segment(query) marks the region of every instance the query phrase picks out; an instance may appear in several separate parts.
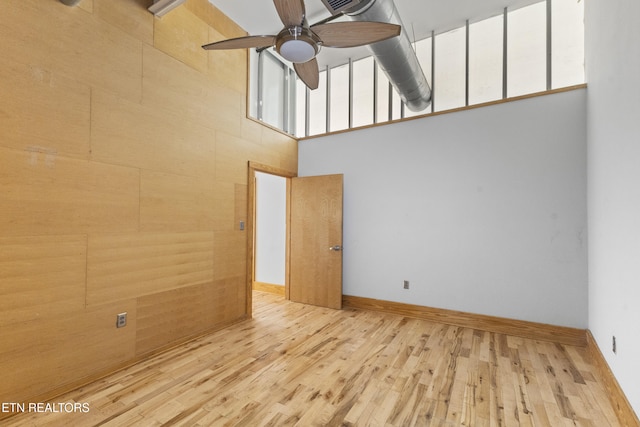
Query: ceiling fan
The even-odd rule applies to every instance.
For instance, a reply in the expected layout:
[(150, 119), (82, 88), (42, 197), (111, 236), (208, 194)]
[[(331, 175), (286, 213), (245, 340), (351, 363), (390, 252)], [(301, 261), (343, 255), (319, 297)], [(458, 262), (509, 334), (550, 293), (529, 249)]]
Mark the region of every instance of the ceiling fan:
[(305, 6), (303, 0), (274, 0), (275, 7), (284, 27), (277, 35), (240, 37), (207, 44), (202, 47), (206, 50), (218, 50), (243, 48), (264, 48), (275, 46), (276, 51), (287, 60), (293, 63), (295, 71), (301, 80), (311, 89), (317, 89), (319, 82), (319, 71), (316, 56), (319, 52), (321, 46), (340, 48), (361, 46), (385, 40), (399, 35), (401, 30), (399, 25), (377, 22), (356, 21), (350, 22), (322, 23), (309, 26), (306, 17)]

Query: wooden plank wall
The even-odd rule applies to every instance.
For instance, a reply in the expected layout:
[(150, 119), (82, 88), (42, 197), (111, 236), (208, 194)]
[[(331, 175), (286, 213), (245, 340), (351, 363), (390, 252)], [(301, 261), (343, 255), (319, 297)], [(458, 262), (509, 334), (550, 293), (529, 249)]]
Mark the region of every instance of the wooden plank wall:
[[(247, 234), (238, 227), (247, 217), (247, 169), (249, 160), (297, 172), (297, 142), (246, 118), (247, 57), (244, 51), (208, 52), (199, 48), (203, 43), (246, 34), (205, 0), (190, 0), (161, 19), (146, 11), (152, 0), (83, 0), (78, 7), (67, 7), (57, 0), (3, 0), (0, 4), (0, 367), (0, 402), (29, 402), (123, 365), (179, 341), (245, 317)], [(116, 313), (128, 311), (128, 326), (115, 329)]]

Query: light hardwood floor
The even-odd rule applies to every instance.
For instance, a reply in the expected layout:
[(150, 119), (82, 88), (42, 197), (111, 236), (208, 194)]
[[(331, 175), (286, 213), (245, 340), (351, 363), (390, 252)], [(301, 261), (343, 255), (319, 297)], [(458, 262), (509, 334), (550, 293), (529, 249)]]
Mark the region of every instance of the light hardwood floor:
[(89, 403), (90, 412), (74, 414), (22, 414), (0, 423), (11, 426), (152, 426), (167, 425), (212, 426), (236, 425), (253, 426), (456, 426), (585, 426), (602, 427), (619, 425), (605, 392), (583, 348), (526, 339), (451, 326), (389, 314), (347, 309), (340, 311), (287, 302), (280, 296), (254, 291), (254, 318), (201, 338), (60, 397), (55, 402)]

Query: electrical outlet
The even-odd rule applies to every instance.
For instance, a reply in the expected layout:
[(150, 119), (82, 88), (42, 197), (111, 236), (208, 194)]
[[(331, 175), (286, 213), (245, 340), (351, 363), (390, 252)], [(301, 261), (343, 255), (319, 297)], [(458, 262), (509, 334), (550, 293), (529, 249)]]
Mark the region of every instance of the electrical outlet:
[(612, 350), (614, 354), (617, 354), (617, 348), (616, 337), (614, 336), (612, 336)]
[(409, 289), (409, 282), (408, 280), (404, 280), (403, 283), (404, 290), (405, 289)]
[(117, 314), (116, 327), (119, 328), (126, 326), (127, 320), (127, 312), (122, 312), (124, 313)]

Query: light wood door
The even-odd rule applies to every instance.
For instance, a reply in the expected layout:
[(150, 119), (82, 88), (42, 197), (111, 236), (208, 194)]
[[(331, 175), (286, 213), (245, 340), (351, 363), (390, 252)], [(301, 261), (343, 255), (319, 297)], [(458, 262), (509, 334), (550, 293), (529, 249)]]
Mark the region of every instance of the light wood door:
[(343, 175), (320, 176), (293, 178), (291, 182), (290, 260), (289, 298), (293, 301), (338, 309), (342, 308), (342, 220), (343, 198)]

